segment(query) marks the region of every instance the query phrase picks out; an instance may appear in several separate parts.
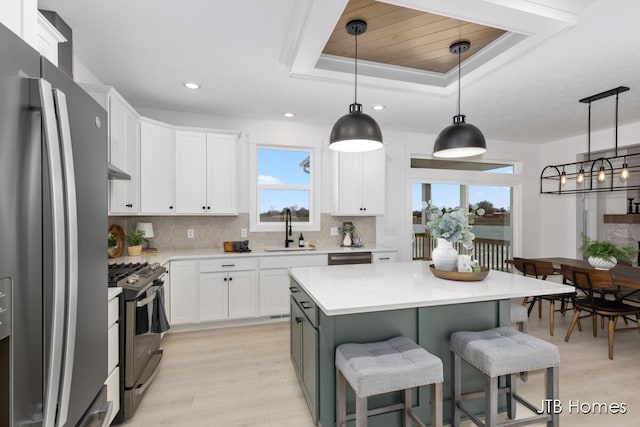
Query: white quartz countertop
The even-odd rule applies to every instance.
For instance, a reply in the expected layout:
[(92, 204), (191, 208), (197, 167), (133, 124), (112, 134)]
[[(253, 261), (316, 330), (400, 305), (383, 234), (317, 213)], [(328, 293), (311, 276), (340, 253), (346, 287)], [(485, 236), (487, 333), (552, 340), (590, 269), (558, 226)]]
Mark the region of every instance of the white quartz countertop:
[(109, 287), (108, 290), (108, 301), (110, 301), (116, 297), (122, 292), (122, 288), (118, 287)]
[(491, 270), (483, 281), (471, 282), (454, 281), (437, 278), (431, 273), (428, 262), (422, 261), (319, 267), (308, 267), (292, 268), (289, 273), (309, 295), (322, 311), (328, 316), (421, 307), (488, 301), (549, 294), (569, 293), (574, 291), (574, 287), (499, 271)]
[(225, 252), (221, 249), (187, 249), (159, 251), (158, 254), (137, 256), (133, 257), (125, 256), (117, 258), (109, 258), (109, 263), (149, 262), (151, 263), (156, 262), (163, 265), (170, 261), (192, 259), (213, 258), (236, 257), (295, 256), (301, 256), (319, 254), (325, 254), (339, 252), (384, 252), (391, 251), (396, 252), (397, 249), (375, 245), (358, 248), (352, 247), (319, 247), (313, 250), (289, 251), (267, 251), (263, 248), (252, 248), (251, 252), (238, 253), (236, 252)]

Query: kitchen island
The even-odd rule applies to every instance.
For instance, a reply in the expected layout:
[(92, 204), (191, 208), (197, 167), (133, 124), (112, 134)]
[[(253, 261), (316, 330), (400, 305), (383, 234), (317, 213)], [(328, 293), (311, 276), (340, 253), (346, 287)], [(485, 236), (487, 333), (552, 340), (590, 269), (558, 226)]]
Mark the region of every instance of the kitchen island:
[[(430, 271), (429, 263), (421, 261), (380, 264), (294, 268), (290, 270), (291, 286), (291, 357), (312, 415), (316, 424), (326, 427), (335, 425), (335, 348), (342, 343), (351, 342), (363, 343), (383, 340), (400, 335), (406, 336), (443, 360), (445, 381), (443, 388), (445, 421), (449, 418), (450, 396), (449, 337), (452, 332), (463, 330), (481, 330), (510, 325), (510, 306), (512, 298), (574, 292), (574, 287), (492, 270), (484, 280), (476, 282), (458, 282), (436, 278)], [(370, 417), (368, 426), (401, 426), (401, 413), (397, 411)], [(414, 393), (414, 410), (421, 419), (428, 420), (428, 392), (425, 386)], [(464, 391), (481, 390), (483, 386), (482, 376), (463, 369), (465, 373)], [(368, 407), (373, 408), (401, 400), (399, 392), (370, 399)], [(353, 412), (353, 392), (348, 392), (348, 411)], [(477, 405), (478, 411), (482, 411), (482, 405)]]

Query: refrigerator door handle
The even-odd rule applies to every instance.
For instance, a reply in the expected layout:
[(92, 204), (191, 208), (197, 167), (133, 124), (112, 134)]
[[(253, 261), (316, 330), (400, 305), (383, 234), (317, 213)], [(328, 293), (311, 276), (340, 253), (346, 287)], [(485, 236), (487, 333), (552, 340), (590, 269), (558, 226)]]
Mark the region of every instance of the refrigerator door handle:
[(59, 397), (64, 339), (64, 332), (66, 297), (66, 259), (65, 206), (64, 197), (60, 189), (64, 188), (60, 147), (52, 87), (50, 83), (43, 79), (31, 79), (30, 84), (30, 99), (32, 107), (41, 109), (44, 134), (44, 141), (49, 173), (49, 181), (51, 197), (52, 241), (52, 303), (50, 353), (48, 357), (47, 375), (45, 389), (43, 426), (55, 426)]
[(69, 116), (65, 93), (58, 89), (54, 89), (54, 98), (58, 120), (58, 126), (62, 155), (62, 160), (64, 181), (65, 207), (67, 223), (66, 233), (67, 251), (67, 312), (65, 336), (65, 346), (63, 360), (62, 381), (60, 391), (60, 400), (57, 425), (63, 426), (67, 423), (75, 349), (75, 340), (77, 319), (78, 283), (78, 230), (75, 176)]

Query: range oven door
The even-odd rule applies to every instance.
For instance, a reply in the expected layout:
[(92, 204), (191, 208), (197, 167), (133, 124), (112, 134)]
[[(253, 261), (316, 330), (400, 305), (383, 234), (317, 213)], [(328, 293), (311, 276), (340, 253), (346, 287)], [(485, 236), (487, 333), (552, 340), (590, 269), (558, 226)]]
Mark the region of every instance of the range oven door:
[(124, 395), (124, 418), (129, 418), (134, 412), (146, 391), (158, 372), (159, 364), (162, 357), (161, 334), (152, 332), (152, 319), (154, 315), (154, 302), (162, 285), (162, 280), (156, 280), (153, 285), (134, 300), (126, 301), (125, 358)]

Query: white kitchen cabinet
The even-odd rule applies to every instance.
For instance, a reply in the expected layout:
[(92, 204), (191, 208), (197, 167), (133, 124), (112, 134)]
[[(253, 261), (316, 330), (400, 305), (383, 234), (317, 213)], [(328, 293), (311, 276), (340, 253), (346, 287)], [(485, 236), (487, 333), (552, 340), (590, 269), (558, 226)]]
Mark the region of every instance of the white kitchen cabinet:
[(362, 153), (334, 153), (334, 198), (333, 215), (365, 215), (369, 216), (385, 214), (385, 150), (383, 149)]
[(46, 19), (39, 11), (37, 14), (37, 50), (52, 63), (57, 66), (58, 64), (58, 44), (66, 42), (66, 38), (55, 28), (53, 24)]
[(372, 255), (372, 261), (375, 265), (375, 263), (394, 262), (396, 261), (396, 251), (384, 251), (382, 252), (374, 252)]
[(194, 260), (186, 260), (184, 261), (172, 261), (170, 264), (169, 274), (170, 278), (170, 323), (174, 325), (196, 323), (198, 320), (198, 314), (196, 305), (198, 289), (197, 275), (198, 261)]
[(107, 389), (107, 400), (113, 403), (113, 410), (111, 413), (111, 418), (106, 425), (110, 425), (120, 408), (120, 398), (119, 351), (119, 295), (112, 295), (111, 290), (108, 302), (108, 312), (107, 329), (108, 343), (107, 366), (107, 378), (104, 384)]
[(224, 258), (205, 260), (200, 260), (200, 293), (199, 297), (200, 311), (199, 321), (209, 321), (255, 317), (256, 311), (256, 271), (257, 263), (255, 258), (242, 258)]
[(175, 164), (174, 135), (173, 128), (160, 122), (142, 118), (140, 122), (140, 212), (144, 214), (169, 215), (174, 213), (174, 168)]
[(140, 211), (139, 200), (139, 171), (140, 151), (139, 128), (140, 119), (137, 113), (115, 90), (111, 89), (108, 96), (109, 108), (109, 161), (115, 166), (123, 170), (131, 176), (131, 180), (110, 180), (110, 193), (109, 214), (136, 214)]
[(176, 161), (175, 171), (176, 195), (176, 214), (233, 215), (238, 214), (237, 201), (237, 181), (236, 166), (237, 136), (232, 134), (218, 134), (188, 131), (176, 131), (175, 141)]
[(264, 270), (260, 271), (259, 283), (260, 288), (259, 303), (259, 315), (264, 316), (281, 315), (289, 312), (289, 276), (288, 269), (278, 269)]
[(37, 0), (4, 0), (0, 2), (0, 22), (11, 30), (34, 48), (38, 50), (38, 4)]
[(281, 256), (270, 256), (260, 258), (259, 289), (259, 295), (258, 310), (259, 316), (270, 316), (288, 314), (290, 309), (289, 297), (290, 293), (289, 288), (290, 284), (288, 269), (294, 267), (327, 266), (327, 254), (303, 254), (305, 255)]

